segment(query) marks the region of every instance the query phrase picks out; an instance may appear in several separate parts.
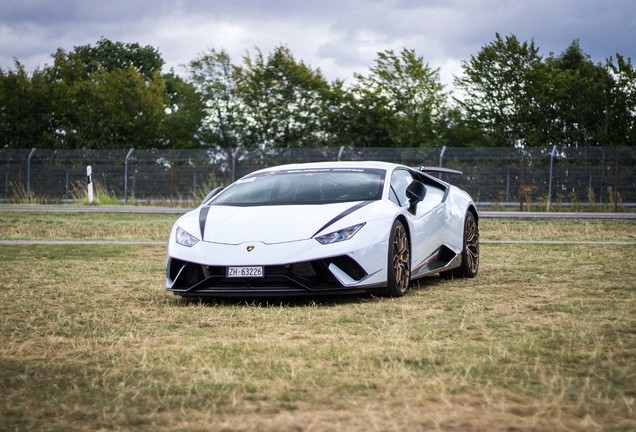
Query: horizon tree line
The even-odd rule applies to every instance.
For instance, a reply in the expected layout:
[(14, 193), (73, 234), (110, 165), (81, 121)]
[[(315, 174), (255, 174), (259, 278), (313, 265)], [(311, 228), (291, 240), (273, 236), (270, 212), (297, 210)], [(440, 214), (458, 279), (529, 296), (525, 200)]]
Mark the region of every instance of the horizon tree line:
[(455, 97), (441, 84), (439, 69), (433, 68), (412, 49), (379, 51), (373, 65), (364, 73), (355, 73), (351, 85), (339, 79), (329, 83), (321, 72), (296, 59), (290, 49), (282, 45), (265, 54), (257, 48), (236, 64), (224, 49), (209, 49), (187, 64), (185, 77), (161, 70), (165, 63), (155, 47), (100, 39), (96, 44), (75, 47), (71, 52), (60, 48), (52, 55), (53, 63), (28, 73), (17, 58), (12, 69), (0, 69), (0, 148), (99, 149), (133, 148), (144, 149), (210, 149), (229, 154), (245, 149), (264, 152), (288, 148), (315, 148), (337, 146), (376, 147), (472, 147), (631, 146), (636, 144), (636, 73), (630, 60), (618, 54), (602, 63), (594, 63), (575, 39), (561, 54), (542, 57), (534, 41), (522, 42), (516, 36), (496, 34), (495, 39), (462, 63), (462, 74), (453, 81), (462, 98)]

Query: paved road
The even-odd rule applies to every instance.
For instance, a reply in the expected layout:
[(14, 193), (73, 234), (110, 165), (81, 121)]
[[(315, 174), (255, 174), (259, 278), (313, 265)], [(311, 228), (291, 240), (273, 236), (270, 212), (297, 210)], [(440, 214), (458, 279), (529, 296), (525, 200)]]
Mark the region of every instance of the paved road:
[[(0, 205), (0, 212), (5, 211), (30, 212), (52, 212), (57, 213), (61, 212), (82, 213), (115, 213), (138, 214), (164, 214), (181, 215), (191, 208), (128, 206), (107, 207), (97, 206), (92, 207), (86, 206), (58, 205)], [(523, 220), (613, 220), (636, 221), (636, 213), (597, 213), (579, 212), (575, 213), (555, 212), (527, 212), (505, 211), (480, 211), (480, 217), (486, 219)]]

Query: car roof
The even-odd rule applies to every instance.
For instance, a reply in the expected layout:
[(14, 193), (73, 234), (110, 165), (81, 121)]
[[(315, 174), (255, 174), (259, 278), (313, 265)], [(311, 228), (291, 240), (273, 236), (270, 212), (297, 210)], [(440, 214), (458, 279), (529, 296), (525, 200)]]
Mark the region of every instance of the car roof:
[(393, 163), (377, 161), (329, 161), (325, 162), (317, 162), (303, 163), (289, 164), (270, 167), (256, 171), (256, 173), (283, 170), (305, 169), (336, 168), (371, 168), (382, 169), (390, 171), (398, 167), (403, 167), (405, 166)]

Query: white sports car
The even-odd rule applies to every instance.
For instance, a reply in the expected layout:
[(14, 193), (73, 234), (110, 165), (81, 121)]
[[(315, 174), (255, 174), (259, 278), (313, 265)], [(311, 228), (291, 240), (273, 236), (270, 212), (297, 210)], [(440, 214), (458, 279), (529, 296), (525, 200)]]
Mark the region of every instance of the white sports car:
[(466, 192), (432, 176), (429, 172), (459, 172), (437, 168), (414, 168), (385, 162), (323, 162), (279, 166), (254, 172), (238, 180), (225, 189), (217, 188), (206, 197), (201, 206), (179, 218), (171, 231), (168, 243), (166, 289), (184, 297), (217, 296), (275, 296), (307, 294), (311, 295), (371, 292), (387, 296), (403, 296), (412, 280), (438, 272), (444, 277), (475, 277), (479, 263), (478, 215), (474, 203)]

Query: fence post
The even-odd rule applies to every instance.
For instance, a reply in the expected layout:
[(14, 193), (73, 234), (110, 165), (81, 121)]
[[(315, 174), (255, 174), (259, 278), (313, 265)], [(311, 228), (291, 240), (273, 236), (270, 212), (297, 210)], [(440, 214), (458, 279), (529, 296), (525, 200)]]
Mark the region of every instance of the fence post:
[(86, 166), (87, 180), (87, 199), (89, 204), (93, 204), (94, 200), (94, 193), (93, 182), (92, 169), (91, 165)]
[(506, 202), (509, 202), (510, 200), (510, 169), (508, 169), (506, 181)]
[(129, 161), (134, 151), (134, 148), (130, 148), (127, 154), (124, 162), (125, 166), (124, 181), (124, 203), (127, 204), (128, 196), (128, 171)]
[(8, 188), (9, 182), (9, 176), (8, 165), (7, 163), (5, 174), (5, 182), (4, 193), (5, 197), (8, 197), (9, 191), (9, 186)]
[(232, 183), (237, 180), (236, 179), (236, 160), (240, 151), (238, 147), (234, 149), (235, 150), (231, 153), (232, 161), (232, 167), (231, 171), (232, 177), (231, 175)]
[(132, 186), (131, 195), (134, 196), (136, 195), (136, 180), (138, 171), (139, 170), (135, 169), (132, 180)]
[(195, 165), (193, 168), (193, 193), (196, 200), (196, 198), (198, 193), (197, 182), (197, 169)]
[(556, 155), (556, 145), (554, 145), (551, 153), (550, 162), (549, 182), (549, 186), (547, 204), (546, 211), (549, 211), (551, 202), (552, 189), (553, 167), (553, 162), (554, 158)]
[(30, 203), (31, 199), (30, 189), (31, 183), (31, 161), (33, 156), (36, 151), (36, 148), (32, 148), (32, 149), (28, 157), (27, 166), (27, 199)]
[(174, 196), (173, 198), (174, 192), (174, 166), (173, 162), (170, 162), (170, 180), (169, 178), (170, 204), (174, 206)]
[(69, 192), (69, 184), (70, 180), (69, 171), (68, 167), (65, 167), (65, 199), (68, 200)]
[(523, 211), (523, 202), (525, 191), (525, 180), (524, 176), (525, 174), (524, 159), (521, 159), (520, 166), (520, 188), (519, 195), (520, 211)]
[(343, 146), (340, 147), (337, 158), (337, 161), (341, 161), (342, 160), (342, 156), (344, 152), (345, 148), (344, 144)]
[(615, 175), (614, 196), (614, 212), (618, 212), (618, 204), (619, 192), (618, 192), (620, 176), (619, 172), (620, 168), (619, 161), (620, 160), (616, 159), (615, 164)]

